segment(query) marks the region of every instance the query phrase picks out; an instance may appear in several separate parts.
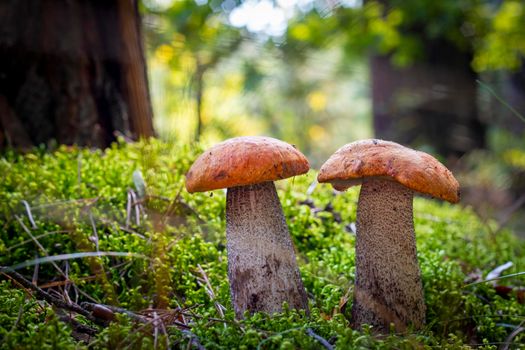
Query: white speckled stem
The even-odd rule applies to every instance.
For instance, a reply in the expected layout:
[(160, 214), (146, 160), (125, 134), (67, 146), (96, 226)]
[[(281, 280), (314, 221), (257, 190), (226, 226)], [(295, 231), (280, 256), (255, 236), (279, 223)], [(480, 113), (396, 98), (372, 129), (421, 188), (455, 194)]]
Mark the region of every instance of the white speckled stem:
[(420, 271), (417, 259), (412, 206), (413, 192), (396, 182), (384, 179), (371, 178), (363, 181), (358, 203), (357, 216), (356, 269), (356, 277), (352, 315), (352, 325), (358, 329), (364, 323), (374, 325), (374, 330), (379, 333), (388, 333), (392, 322), (397, 332), (404, 332), (411, 323), (417, 330), (425, 323), (425, 306)]
[(275, 187), (272, 181), (259, 184), (229, 188), (227, 194), (226, 216), (227, 224), (228, 274), (230, 282), (231, 297), (236, 317), (242, 319), (245, 311), (254, 312), (260, 311), (272, 313), (281, 311), (283, 302), (287, 302), (290, 308), (308, 310), (308, 300), (297, 265), (293, 246)]

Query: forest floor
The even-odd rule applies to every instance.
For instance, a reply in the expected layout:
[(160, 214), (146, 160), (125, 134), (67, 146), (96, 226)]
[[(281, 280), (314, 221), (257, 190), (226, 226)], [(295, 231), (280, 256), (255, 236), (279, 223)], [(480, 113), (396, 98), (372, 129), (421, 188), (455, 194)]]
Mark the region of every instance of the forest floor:
[[(427, 310), (425, 327), (418, 331), (377, 336), (369, 326), (360, 331), (351, 329), (349, 323), (355, 273), (355, 217), (359, 188), (353, 188), (344, 193), (336, 193), (327, 185), (312, 186), (317, 171), (311, 170), (307, 175), (277, 182), (278, 192), (296, 250), (300, 270), (309, 300), (311, 314), (289, 310), (271, 316), (260, 313), (236, 321), (230, 302), (225, 235), (225, 192), (190, 194), (184, 188), (184, 175), (201, 149), (150, 140), (133, 144), (119, 143), (104, 151), (62, 146), (54, 152), (39, 150), (24, 154), (9, 152), (0, 158), (0, 349), (313, 349), (418, 349), (422, 348), (469, 349), (523, 349), (525, 342), (525, 282), (525, 243), (507, 229), (498, 230), (496, 223), (480, 221), (470, 208), (417, 197), (414, 201), (414, 221)], [(487, 276), (498, 278), (486, 282)]]

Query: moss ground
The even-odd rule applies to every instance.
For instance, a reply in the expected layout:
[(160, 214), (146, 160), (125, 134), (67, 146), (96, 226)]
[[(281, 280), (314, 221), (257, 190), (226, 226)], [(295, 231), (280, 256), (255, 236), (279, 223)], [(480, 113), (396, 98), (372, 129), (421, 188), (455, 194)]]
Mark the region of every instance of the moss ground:
[[(308, 190), (316, 174), (312, 170), (308, 175), (278, 182), (279, 194), (296, 248), (303, 280), (309, 296), (311, 316), (290, 310), (273, 316), (258, 314), (236, 322), (231, 308), (226, 270), (225, 231), (225, 196), (223, 191), (190, 195), (184, 189), (184, 175), (200, 150), (152, 140), (133, 144), (119, 143), (105, 151), (61, 147), (53, 153), (39, 150), (26, 154), (7, 153), (0, 160), (0, 266), (18, 266), (17, 271), (60, 300), (105, 304), (122, 308), (154, 321), (143, 323), (121, 314), (105, 328), (42, 301), (5, 274), (0, 274), (0, 349), (66, 349), (71, 348), (114, 349), (187, 348), (226, 349), (317, 349), (329, 346), (340, 349), (484, 348), (488, 349), (525, 347), (525, 331), (520, 331), (525, 319), (523, 276), (499, 280), (497, 289), (492, 283), (467, 284), (510, 260), (514, 265), (503, 274), (525, 271), (525, 244), (509, 231), (497, 230), (493, 223), (483, 223), (469, 209), (422, 198), (415, 198), (415, 226), (427, 308), (427, 325), (423, 330), (402, 335), (374, 336), (367, 327), (362, 331), (351, 330), (348, 323), (354, 276), (354, 235), (351, 228), (355, 218), (358, 188), (336, 196), (329, 186), (317, 185), (308, 196)], [(34, 259), (75, 253), (97, 252), (117, 252), (107, 256), (60, 259), (52, 263)], [(81, 336), (75, 321), (95, 329), (94, 334)], [(136, 170), (141, 172), (145, 186), (145, 197), (137, 176)], [(140, 205), (132, 204), (135, 195)], [(116, 256), (125, 252), (134, 255)]]

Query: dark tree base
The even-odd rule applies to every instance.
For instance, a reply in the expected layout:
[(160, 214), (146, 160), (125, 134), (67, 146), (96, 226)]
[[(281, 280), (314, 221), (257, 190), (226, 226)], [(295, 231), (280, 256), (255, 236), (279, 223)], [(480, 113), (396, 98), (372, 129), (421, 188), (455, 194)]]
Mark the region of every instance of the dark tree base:
[(140, 21), (136, 2), (125, 0), (77, 0), (67, 1), (45, 0), (17, 0), (0, 2), (0, 104), (2, 136), (0, 146), (27, 147), (32, 145), (47, 144), (52, 140), (62, 143), (98, 147), (105, 147), (116, 138), (117, 133), (132, 137), (153, 136), (152, 117), (148, 93), (144, 59), (141, 46)]

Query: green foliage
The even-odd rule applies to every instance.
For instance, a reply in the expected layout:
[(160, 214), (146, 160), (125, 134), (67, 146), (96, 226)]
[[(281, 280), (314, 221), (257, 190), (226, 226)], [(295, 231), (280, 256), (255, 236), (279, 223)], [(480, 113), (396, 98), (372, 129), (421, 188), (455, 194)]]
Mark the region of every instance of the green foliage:
[[(501, 2), (500, 6), (491, 17), (488, 33), (485, 38), (476, 42), (476, 54), (473, 63), (474, 68), (479, 71), (495, 69), (503, 69), (514, 70), (519, 69), (522, 65), (523, 57), (525, 53), (525, 37), (523, 31), (525, 24), (525, 6), (523, 1), (516, 1), (509, 0)], [(493, 9), (486, 5), (485, 13), (489, 13)]]
[(43, 349), (47, 350), (60, 349), (78, 349), (83, 347), (75, 342), (71, 336), (71, 331), (67, 325), (59, 321), (54, 312), (48, 307), (43, 307), (36, 301), (22, 291), (13, 287), (10, 282), (4, 281), (0, 281), (0, 349)]
[(520, 68), (525, 50), (525, 37), (523, 29), (525, 25), (525, 6), (522, 1), (506, 0), (500, 2), (473, 0), (391, 0), (387, 1), (366, 1), (362, 7), (336, 7), (329, 16), (313, 11), (290, 22), (286, 43), (290, 49), (290, 57), (294, 54), (305, 55), (304, 49), (319, 49), (335, 42), (344, 45), (348, 56), (355, 57), (370, 51), (381, 54), (389, 54), (394, 64), (406, 66), (423, 59), (436, 59), (436, 57), (427, 57), (425, 46), (432, 42), (447, 42), (465, 52), (473, 54), (472, 66), (477, 72), (498, 69), (516, 70)]
[(225, 24), (224, 12), (219, 11), (210, 4), (199, 4), (192, 0), (175, 1), (167, 10), (159, 12), (150, 9), (150, 15), (160, 15), (155, 17), (157, 21), (161, 22), (165, 30), (150, 33), (152, 43), (157, 48), (164, 45), (163, 50), (173, 50), (169, 56), (169, 61), (175, 68), (185, 64), (184, 60), (188, 55), (195, 61), (196, 69), (203, 69), (197, 66), (213, 66), (220, 59), (231, 54), (237, 45), (241, 35), (238, 30)]
[[(155, 114), (160, 116), (164, 123), (169, 123), (168, 119), (163, 119), (162, 116), (178, 114), (189, 123), (183, 130), (196, 129), (195, 137), (187, 138), (188, 134), (178, 135), (180, 139), (199, 140), (205, 126), (212, 129), (217, 129), (227, 136), (230, 125), (224, 125), (216, 117), (211, 124), (205, 122), (210, 119), (207, 100), (207, 80), (203, 78), (224, 59), (234, 54), (241, 43), (241, 34), (239, 30), (227, 24), (227, 15), (216, 2), (199, 2), (192, 0), (182, 0), (173, 2), (161, 12), (153, 7), (146, 7), (147, 14), (154, 24), (150, 27), (146, 25), (147, 33), (150, 45), (150, 62), (151, 72), (154, 80), (159, 81), (163, 91), (170, 91), (171, 98), (166, 98), (165, 94), (161, 91), (157, 93), (154, 86), (152, 96), (156, 110)], [(164, 137), (173, 137), (169, 133), (165, 125), (159, 125), (158, 129)], [(187, 97), (189, 91), (195, 104), (180, 103)], [(194, 121), (188, 121), (187, 115), (194, 115)], [(171, 133), (177, 133), (172, 128)]]
[(113, 322), (98, 335), (96, 340), (89, 346), (94, 349), (125, 349), (142, 350), (155, 348), (160, 349), (166, 349), (165, 344), (166, 335), (160, 335), (157, 339), (157, 345), (152, 335), (152, 325), (148, 325), (140, 327), (135, 324), (123, 315), (118, 315), (116, 322)]
[[(335, 143), (353, 137), (371, 135), (371, 128), (368, 117), (370, 107), (365, 103), (367, 83), (357, 84), (351, 82), (366, 80), (367, 70), (360, 64), (351, 64), (352, 76), (340, 72), (340, 51), (324, 50), (329, 26), (336, 23), (313, 12), (300, 19), (294, 33), (278, 39), (261, 31), (257, 33), (249, 32), (247, 28), (234, 27), (229, 20), (235, 8), (248, 4), (241, 1), (204, 1), (185, 0), (166, 3), (165, 9), (152, 6), (155, 0), (145, 0), (145, 27), (148, 40), (148, 66), (151, 78), (151, 93), (155, 115), (156, 129), (162, 138), (188, 142), (194, 142), (198, 133), (205, 144), (240, 135), (259, 134), (271, 134), (295, 144), (313, 159), (319, 161), (332, 151)], [(315, 45), (319, 51), (313, 55), (307, 48)], [(344, 70), (348, 73), (349, 67), (344, 63)], [(323, 62), (323, 69), (319, 69), (319, 62)], [(332, 26), (334, 33), (339, 28)]]
[[(354, 277), (354, 236), (350, 228), (355, 219), (358, 187), (337, 195), (327, 185), (317, 185), (310, 196), (305, 193), (317, 174), (312, 170), (308, 175), (278, 182), (278, 192), (296, 249), (301, 272), (310, 299), (311, 315), (291, 310), (275, 315), (256, 314), (236, 322), (230, 302), (225, 241), (225, 196), (223, 191), (190, 195), (184, 189), (184, 174), (201, 149), (149, 140), (133, 144), (119, 143), (104, 151), (62, 147), (50, 153), (40, 151), (24, 154), (7, 153), (0, 161), (3, 180), (0, 184), (0, 265), (11, 266), (38, 257), (87, 251), (133, 252), (144, 257), (102, 257), (57, 261), (57, 267), (66, 272), (74, 285), (69, 285), (69, 295), (85, 301), (87, 295), (102, 303), (111, 303), (135, 312), (148, 308), (172, 310), (190, 308), (192, 316), (185, 316), (191, 329), (182, 329), (166, 321), (166, 333), (156, 331), (152, 324), (142, 324), (121, 315), (105, 329), (89, 324), (99, 330), (96, 336), (84, 342), (73, 340), (71, 325), (61, 322), (46, 302), (36, 301), (7, 280), (0, 283), (0, 348), (80, 348), (110, 349), (191, 348), (197, 341), (207, 349), (318, 349), (322, 347), (314, 333), (341, 349), (392, 349), (432, 348), (465, 349), (473, 344), (486, 349), (496, 348), (523, 320), (525, 308), (514, 291), (505, 295), (498, 294), (491, 283), (466, 286), (470, 273), (483, 275), (509, 260), (515, 265), (504, 273), (525, 271), (525, 249), (522, 241), (505, 229), (494, 235), (490, 223), (483, 224), (470, 209), (418, 198), (414, 202), (415, 227), (427, 309), (427, 325), (423, 330), (403, 335), (374, 336), (369, 328), (359, 331), (348, 328)], [(49, 262), (38, 266), (38, 284), (64, 295), (64, 277)], [(128, 194), (134, 187), (132, 173), (139, 169), (146, 185), (146, 196), (141, 203), (140, 223), (136, 222), (134, 206), (127, 214)], [(499, 281), (514, 290), (524, 282), (517, 277)], [(525, 334), (520, 332), (512, 341), (513, 345), (525, 342)], [(34, 276), (32, 266), (19, 270), (26, 276)], [(203, 282), (204, 275), (213, 290), (212, 297)], [(22, 201), (29, 203), (34, 226)], [(58, 286), (49, 288), (44, 285), (52, 282)]]

